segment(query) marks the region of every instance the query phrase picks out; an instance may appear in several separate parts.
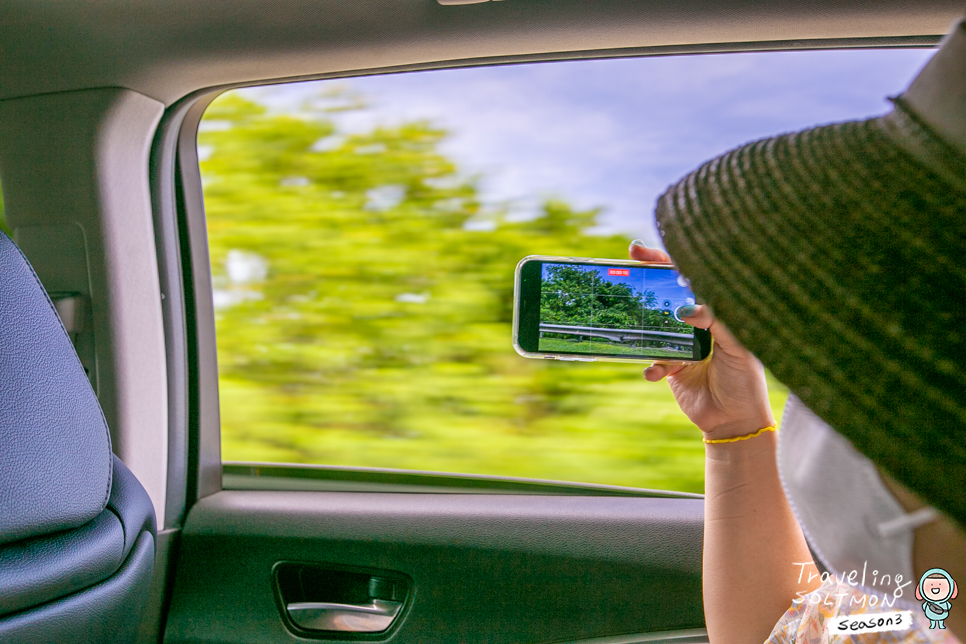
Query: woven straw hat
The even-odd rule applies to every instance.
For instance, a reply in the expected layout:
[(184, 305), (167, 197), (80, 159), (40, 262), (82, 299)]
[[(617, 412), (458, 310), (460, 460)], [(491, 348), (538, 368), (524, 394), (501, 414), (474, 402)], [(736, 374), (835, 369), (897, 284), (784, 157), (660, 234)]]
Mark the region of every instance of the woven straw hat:
[(669, 189), (658, 201), (657, 220), (667, 249), (696, 292), (749, 349), (815, 413), (849, 439), (856, 448), (933, 505), (966, 526), (966, 153), (936, 132), (902, 97), (891, 113), (880, 118), (819, 127), (748, 144), (707, 163)]

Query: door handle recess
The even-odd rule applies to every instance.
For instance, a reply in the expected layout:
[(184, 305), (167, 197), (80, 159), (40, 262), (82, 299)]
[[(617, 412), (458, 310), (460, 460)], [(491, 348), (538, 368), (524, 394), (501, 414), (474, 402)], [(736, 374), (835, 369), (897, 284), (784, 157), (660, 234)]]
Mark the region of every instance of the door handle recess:
[(404, 602), (373, 599), (370, 604), (360, 605), (323, 602), (297, 602), (287, 604), (286, 608), (289, 616), (293, 623), (306, 630), (318, 630), (363, 633), (375, 633), (387, 629), (401, 610)]

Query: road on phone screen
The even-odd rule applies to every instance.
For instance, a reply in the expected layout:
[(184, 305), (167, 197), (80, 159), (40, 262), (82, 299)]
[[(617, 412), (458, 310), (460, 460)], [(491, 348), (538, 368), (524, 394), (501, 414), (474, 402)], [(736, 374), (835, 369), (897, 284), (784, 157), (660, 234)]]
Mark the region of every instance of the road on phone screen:
[(647, 341), (673, 342), (678, 345), (693, 346), (693, 334), (679, 333), (641, 329), (616, 329), (592, 327), (541, 323), (539, 329), (541, 333), (556, 333), (592, 337), (600, 337), (614, 342)]

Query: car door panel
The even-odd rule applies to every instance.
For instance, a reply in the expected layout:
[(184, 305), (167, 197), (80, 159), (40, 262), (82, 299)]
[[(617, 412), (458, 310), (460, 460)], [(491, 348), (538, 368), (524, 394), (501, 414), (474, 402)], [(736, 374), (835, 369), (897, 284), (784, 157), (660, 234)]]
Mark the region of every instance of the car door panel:
[[(187, 516), (165, 641), (172, 643), (205, 642), (290, 642), (298, 640), (283, 620), (272, 571), (279, 562), (299, 562), (339, 568), (382, 570), (412, 579), (412, 590), (400, 624), (387, 632), (393, 642), (570, 642), (594, 638), (626, 636), (612, 641), (645, 641), (644, 634), (663, 633), (657, 641), (700, 641), (703, 636), (700, 587), (703, 500), (540, 495), (367, 493), (228, 490), (203, 498)], [(386, 637), (370, 636), (369, 641), (386, 641)]]

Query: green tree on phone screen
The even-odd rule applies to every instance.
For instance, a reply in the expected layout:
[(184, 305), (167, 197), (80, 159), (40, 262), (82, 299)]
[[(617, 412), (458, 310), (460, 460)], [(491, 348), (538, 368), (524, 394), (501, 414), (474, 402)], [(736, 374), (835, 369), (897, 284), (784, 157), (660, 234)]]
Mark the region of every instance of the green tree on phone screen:
[(641, 328), (645, 315), (644, 307), (654, 307), (657, 300), (653, 291), (636, 292), (628, 285), (603, 279), (595, 268), (575, 265), (547, 266), (547, 275), (543, 282), (541, 300), (541, 322), (581, 326), (602, 326), (628, 328)]

